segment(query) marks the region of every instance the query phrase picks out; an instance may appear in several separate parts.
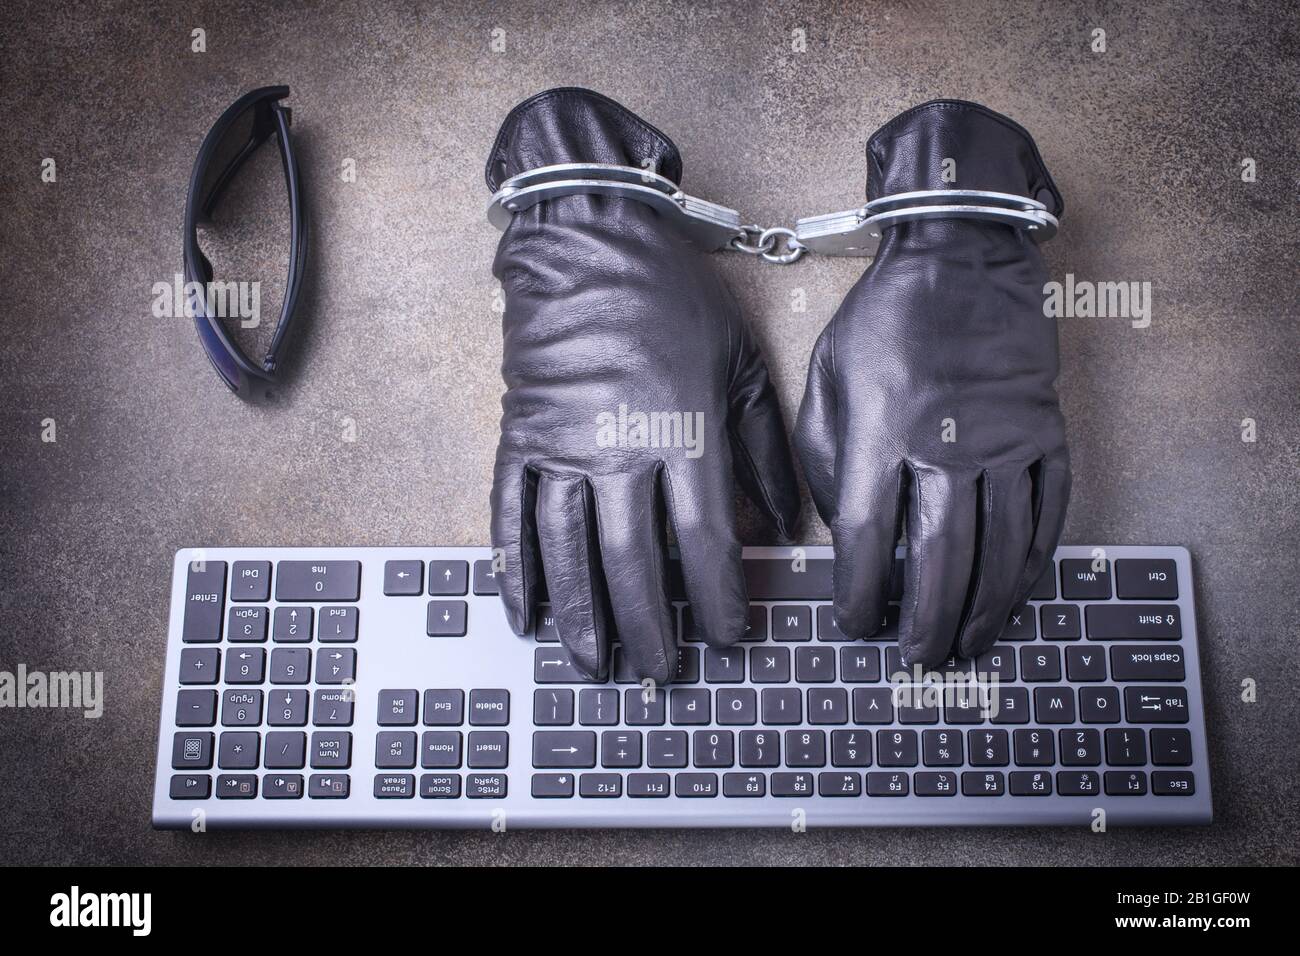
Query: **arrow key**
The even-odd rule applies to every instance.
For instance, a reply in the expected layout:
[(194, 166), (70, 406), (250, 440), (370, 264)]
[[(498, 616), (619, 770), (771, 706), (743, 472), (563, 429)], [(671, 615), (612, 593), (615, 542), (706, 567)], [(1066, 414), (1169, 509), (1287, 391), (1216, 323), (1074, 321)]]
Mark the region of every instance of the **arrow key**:
[(419, 596), (423, 589), (423, 560), (391, 560), (384, 563), (384, 594), (388, 596)]
[(322, 649), (318, 652), (316, 663), (316, 684), (334, 685), (348, 683), (355, 683), (356, 659), (356, 651), (351, 648), (339, 648), (335, 649)]
[(433, 595), (466, 595), (468, 590), (468, 562), (451, 560), (443, 561), (435, 560), (429, 562), (429, 577), (428, 594)]
[(428, 607), (426, 632), (430, 636), (449, 636), (460, 637), (466, 634), (467, 603), (463, 601), (430, 601)]
[(272, 726), (305, 726), (307, 719), (308, 691), (303, 689), (287, 690), (274, 689), (267, 694), (267, 723)]

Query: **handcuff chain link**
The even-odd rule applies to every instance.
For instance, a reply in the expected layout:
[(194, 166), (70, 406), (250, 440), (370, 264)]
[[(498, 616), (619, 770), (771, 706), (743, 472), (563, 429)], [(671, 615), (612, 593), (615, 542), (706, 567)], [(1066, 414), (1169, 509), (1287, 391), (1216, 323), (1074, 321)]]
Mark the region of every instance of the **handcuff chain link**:
[[(765, 229), (758, 224), (745, 225), (727, 246), (730, 250), (761, 257), (766, 262), (781, 265), (790, 264), (798, 261), (808, 248), (798, 241), (795, 230), (785, 227), (770, 227)], [(779, 237), (782, 241), (785, 252), (774, 252)]]

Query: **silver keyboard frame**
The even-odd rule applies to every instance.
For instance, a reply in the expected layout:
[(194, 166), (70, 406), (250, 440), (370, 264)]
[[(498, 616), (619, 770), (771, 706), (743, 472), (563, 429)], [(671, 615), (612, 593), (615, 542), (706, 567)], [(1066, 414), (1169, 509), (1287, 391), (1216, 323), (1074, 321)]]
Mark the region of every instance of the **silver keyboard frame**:
[[(181, 549), (174, 559), (152, 818), (155, 827), (186, 829), (212, 828), (465, 828), (791, 827), (932, 826), (1092, 826), (1097, 808), (1105, 809), (1105, 826), (1209, 824), (1212, 819), (1211, 788), (1190, 554), (1182, 547), (1109, 546), (1106, 558), (1172, 558), (1177, 565), (1179, 598), (1166, 603), (1180, 608), (1190, 721), (1184, 726), (1191, 732), (1193, 761), (1188, 769), (1195, 773), (1196, 792), (1189, 796), (1059, 796), (1019, 797), (916, 796), (874, 797), (860, 797), (772, 797), (740, 798), (632, 797), (536, 799), (530, 793), (533, 690), (534, 640), (511, 633), (499, 597), (473, 595), (472, 562), (491, 555), (482, 547), (222, 548)], [(206, 559), (228, 562), (222, 644), (188, 645), (221, 648), (224, 670), (230, 567), (238, 560), (361, 560), (362, 570), (358, 641), (356, 696), (352, 727), (352, 759), (350, 796), (343, 800), (300, 798), (229, 800), (212, 797), (201, 801), (170, 798), (171, 755), (180, 661), (182, 625), (189, 562)], [(505, 688), (511, 692), (510, 721), (506, 727), (432, 728), (510, 731), (509, 767), (495, 772), (508, 775), (508, 796), (497, 799), (441, 799), (377, 799), (372, 791), (377, 772), (422, 774), (430, 770), (378, 771), (373, 767), (375, 734), (382, 730), (426, 730), (422, 717), (413, 728), (379, 727), (376, 721), (380, 689), (464, 688)], [(466, 638), (426, 637), (426, 609), (430, 597), (384, 597), (383, 562), (397, 560), (466, 560), (471, 567)], [(883, 769), (926, 770), (875, 766), (875, 731), (904, 727), (919, 731), (928, 727), (892, 724), (849, 725), (872, 735), (872, 766), (851, 769), (863, 774)], [(794, 548), (747, 547), (746, 558), (789, 558)], [(1055, 558), (1093, 558), (1092, 546), (1059, 547)], [(714, 724), (675, 728), (668, 722), (661, 730), (747, 729)], [(831, 558), (829, 546), (802, 547), (808, 558)], [(810, 605), (816, 621), (816, 607), (828, 601), (785, 600), (754, 603)], [(805, 724), (771, 730), (837, 729)], [(684, 772), (679, 770), (604, 771), (544, 771), (548, 772)], [(475, 771), (463, 768), (432, 772), (466, 775)], [(940, 723), (934, 726), (967, 731), (971, 726)], [(838, 768), (797, 768), (814, 775)], [(219, 706), (216, 727), (184, 729), (222, 731)], [(314, 772), (309, 766), (297, 771), (305, 781)], [(1031, 768), (1057, 774), (1060, 765)], [(305, 734), (315, 731), (309, 711)], [(1125, 642), (1089, 641), (1099, 647)], [(765, 687), (746, 682), (725, 687)], [(965, 766), (946, 770), (997, 769)], [(214, 750), (213, 781), (219, 775)], [(312, 640), (313, 658), (322, 645)], [(1064, 769), (1105, 771), (1102, 767)]]

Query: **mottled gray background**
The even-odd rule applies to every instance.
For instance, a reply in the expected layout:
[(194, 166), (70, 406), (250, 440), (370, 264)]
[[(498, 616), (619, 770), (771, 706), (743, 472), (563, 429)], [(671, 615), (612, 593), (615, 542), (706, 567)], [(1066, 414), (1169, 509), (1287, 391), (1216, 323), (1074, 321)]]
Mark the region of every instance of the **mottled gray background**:
[[(1300, 19), (1293, 3), (791, 3), (610, 5), (591, 1), (498, 7), (491, 4), (5, 3), (1, 48), (0, 409), (0, 668), (104, 670), (109, 701), (98, 722), (67, 712), (0, 711), (0, 861), (311, 863), (1222, 863), (1297, 861), (1298, 466), (1297, 185)], [(1185, 543), (1195, 557), (1217, 818), (1212, 828), (1182, 831), (977, 831), (352, 833), (155, 833), (148, 823), (171, 555), (180, 545), (484, 544), (499, 395), (499, 317), (492, 309), (494, 232), (485, 221), (482, 166), (499, 121), (517, 100), (557, 84), (589, 85), (625, 103), (674, 137), (685, 159), (685, 187), (766, 223), (850, 207), (862, 201), (865, 137), (896, 112), (936, 95), (977, 99), (1031, 129), (1068, 203), (1062, 234), (1046, 248), (1054, 277), (1152, 282), (1155, 317), (1145, 331), (1116, 319), (1063, 320), (1061, 389), (1076, 471), (1067, 543)], [(294, 380), (278, 407), (248, 408), (227, 394), (201, 354), (190, 321), (152, 318), (150, 286), (179, 270), (185, 183), (208, 125), (243, 90), (287, 82), (315, 227), (315, 256)], [(784, 269), (725, 255), (717, 259), (759, 331), (791, 421), (813, 340), (863, 266), (858, 260), (812, 260)], [(58, 160), (58, 184), (39, 181), (41, 158)], [(207, 30), (207, 54), (188, 52), (193, 27)], [(1240, 181), (1241, 158), (1257, 160), (1258, 182)], [(42, 419), (56, 419), (58, 443), (41, 443)], [(1258, 703), (1239, 700), (1243, 679), (1258, 681)], [(505, 29), (506, 53), (489, 52), (490, 30)], [(807, 31), (807, 53), (791, 53), (791, 29)], [(1104, 55), (1088, 48), (1094, 27), (1108, 33)], [(827, 540), (810, 510), (802, 537)], [(1245, 417), (1258, 421), (1258, 442), (1240, 440)], [(340, 181), (341, 162), (356, 159), (357, 182)], [(806, 290), (807, 313), (792, 311), (792, 290)], [(350, 419), (358, 440), (340, 441)]]

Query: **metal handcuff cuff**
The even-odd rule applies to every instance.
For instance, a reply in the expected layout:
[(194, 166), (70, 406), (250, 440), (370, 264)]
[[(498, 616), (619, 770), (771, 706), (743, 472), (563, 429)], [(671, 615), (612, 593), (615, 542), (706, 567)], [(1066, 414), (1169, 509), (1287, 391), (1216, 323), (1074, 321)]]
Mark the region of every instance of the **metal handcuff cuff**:
[[(610, 164), (571, 163), (537, 167), (510, 178), (495, 192), (487, 209), (489, 221), (503, 232), (515, 213), (548, 199), (575, 194), (608, 195), (636, 200), (677, 219), (685, 234), (711, 251), (726, 249), (759, 256), (775, 264), (792, 264), (808, 251), (831, 256), (874, 257), (885, 229), (901, 223), (930, 219), (952, 218), (990, 220), (1026, 230), (1039, 244), (1055, 236), (1059, 224), (1042, 203), (1026, 197), (997, 192), (958, 189), (913, 191), (881, 197), (857, 209), (797, 219), (795, 228), (744, 225), (738, 211), (687, 194), (668, 178), (644, 169)], [(777, 251), (779, 239), (784, 250)]]

